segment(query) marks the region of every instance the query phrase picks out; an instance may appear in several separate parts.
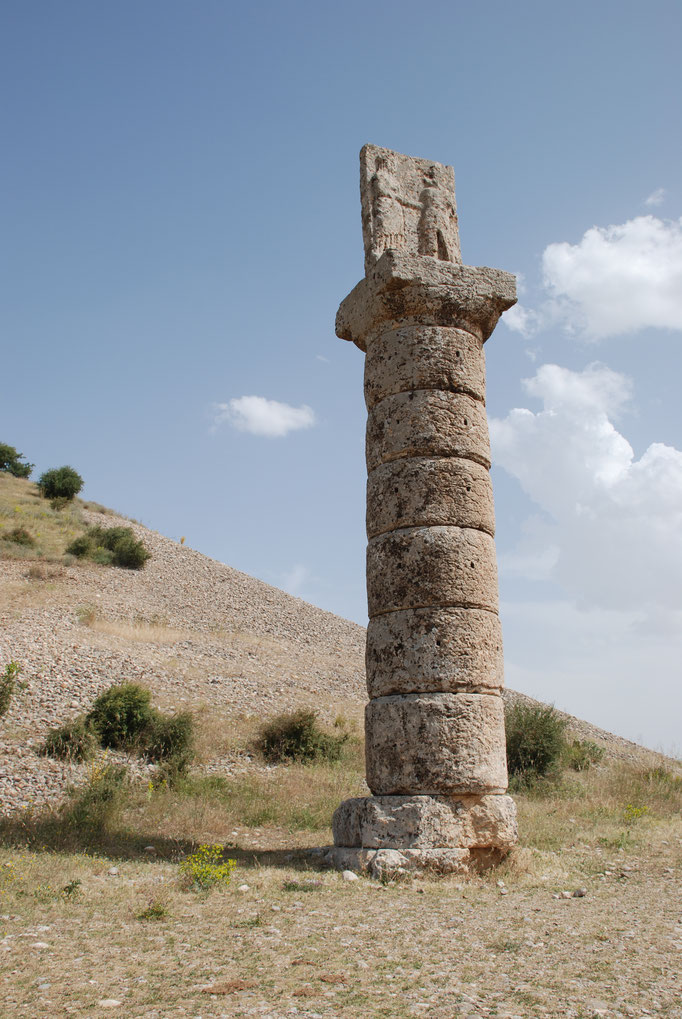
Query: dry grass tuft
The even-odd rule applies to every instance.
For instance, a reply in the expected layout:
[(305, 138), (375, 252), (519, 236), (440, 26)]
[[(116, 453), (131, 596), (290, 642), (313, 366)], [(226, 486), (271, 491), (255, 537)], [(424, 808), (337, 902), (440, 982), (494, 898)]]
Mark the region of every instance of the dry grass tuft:
[(127, 642), (152, 644), (158, 646), (166, 646), (189, 640), (192, 636), (191, 631), (171, 628), (164, 620), (148, 621), (143, 619), (127, 620), (117, 620), (107, 619), (100, 616), (97, 609), (91, 606), (84, 606), (78, 611), (79, 621), (93, 631), (117, 637)]

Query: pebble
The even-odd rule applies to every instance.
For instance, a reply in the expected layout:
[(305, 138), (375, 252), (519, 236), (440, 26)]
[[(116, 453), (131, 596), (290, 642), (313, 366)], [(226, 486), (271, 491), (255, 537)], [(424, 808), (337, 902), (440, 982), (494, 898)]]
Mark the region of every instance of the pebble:
[(343, 881), (351, 883), (360, 880), (357, 874), (349, 870), (344, 870), (342, 873), (342, 877)]
[(119, 869), (116, 867), (112, 867), (107, 870), (108, 875), (113, 876), (118, 876), (119, 874)]
[(243, 893), (249, 891), (250, 887), (248, 884), (241, 884), (243, 885), (238, 886), (237, 890)]
[(122, 1002), (116, 999), (110, 998), (106, 998), (108, 999), (103, 999), (98, 1002), (98, 1006), (104, 1008), (111, 1008), (121, 1006)]

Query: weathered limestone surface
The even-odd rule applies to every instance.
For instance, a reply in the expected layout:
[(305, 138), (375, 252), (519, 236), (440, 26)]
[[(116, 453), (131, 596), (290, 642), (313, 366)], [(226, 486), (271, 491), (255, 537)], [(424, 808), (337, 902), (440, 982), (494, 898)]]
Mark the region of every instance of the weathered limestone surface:
[(394, 847), (440, 849), (456, 846), (463, 848), (508, 847), (516, 842), (517, 832), (515, 805), (510, 797), (501, 795), (483, 796), (464, 795), (459, 797), (415, 795), (411, 796), (372, 796), (346, 800), (334, 814), (334, 841), (337, 846), (359, 846), (378, 849)]
[(366, 668), (369, 698), (428, 691), (434, 692), (499, 691), (503, 685), (503, 658), (501, 626), (496, 613), (485, 610), (438, 607), (399, 611), (383, 614), (370, 620), (367, 633)]
[(418, 794), (438, 795), (504, 793), (507, 786), (503, 700), (497, 695), (458, 693), (454, 694), (420, 693), (372, 699), (366, 707), (366, 776), (368, 786), (375, 795)]
[(494, 510), (492, 486), (488, 471), (477, 463), (466, 459), (418, 457), (395, 460), (379, 466), (369, 474), (367, 486), (367, 533), (369, 538), (403, 527), (449, 525), (471, 528), (494, 535)]
[(501, 314), (515, 303), (515, 277), (508, 273), (487, 267), (472, 267), (439, 261), (434, 258), (422, 258), (387, 250), (375, 265), (370, 275), (361, 281), (341, 304), (336, 319), (336, 332), (338, 337), (354, 342), (363, 352), (375, 336), (387, 330), (413, 325), (445, 326), (464, 329), (482, 341), (488, 339), (495, 327)]
[(361, 152), (361, 197), (366, 276), (339, 306), (336, 333), (365, 351), (365, 397), (367, 408), (367, 585), (370, 622), (367, 633), (366, 771), (373, 796), (345, 801), (334, 814), (335, 865), (363, 869), (376, 876), (422, 869), (448, 873), (495, 863), (516, 839), (515, 808), (508, 795), (504, 736), (502, 642), (499, 621), (489, 438), (485, 407), (485, 365), (483, 346), (503, 311), (515, 304), (515, 278), (496, 269), (466, 267), (461, 261), (452, 168), (367, 145)]
[(484, 403), (485, 399), (485, 364), (479, 339), (462, 329), (428, 326), (412, 326), (388, 331), (374, 338), (368, 346), (365, 364), (365, 395), (368, 411), (383, 398), (396, 393), (417, 390), (438, 390), (465, 393)]
[(429, 606), (447, 606), (483, 608), (496, 613), (498, 606), (497, 571), (494, 540), (489, 534), (478, 530), (448, 526), (407, 528), (385, 533), (369, 541), (367, 549), (367, 588), (370, 619), (385, 612)]
[(490, 468), (490, 448), (487, 419), (484, 405), (466, 394), (437, 391), (418, 390), (388, 396), (373, 407), (368, 416), (366, 439), (366, 456), (367, 468), (370, 472), (383, 463), (405, 457), (462, 457), (481, 464), (486, 468)]
[[(478, 867), (483, 857), (497, 862), (503, 854), (493, 849), (468, 849), (456, 848), (440, 849), (406, 848), (401, 850), (336, 847), (328, 854), (329, 862), (339, 870), (357, 870), (379, 879), (396, 877), (416, 871), (429, 872), (435, 875), (464, 874)], [(491, 864), (486, 860), (482, 869)]]

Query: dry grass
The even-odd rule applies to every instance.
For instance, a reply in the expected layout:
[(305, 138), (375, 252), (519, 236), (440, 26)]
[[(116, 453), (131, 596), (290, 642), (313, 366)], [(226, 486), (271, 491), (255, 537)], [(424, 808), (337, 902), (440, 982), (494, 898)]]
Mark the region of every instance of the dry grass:
[[(82, 504), (79, 499), (59, 510), (53, 510), (49, 502), (41, 497), (35, 484), (27, 479), (16, 478), (4, 472), (0, 472), (0, 558), (58, 561), (62, 559), (66, 546), (76, 537), (85, 531), (86, 526), (82, 513)], [(17, 544), (8, 538), (10, 532), (19, 526), (25, 528), (36, 541), (33, 547)]]
[(364, 780), (364, 769), (359, 750), (355, 745), (338, 764), (293, 765), (231, 777), (216, 775), (193, 776), (181, 783), (178, 789), (155, 788), (144, 804), (138, 800), (135, 806), (135, 826), (143, 823), (144, 831), (155, 835), (164, 834), (180, 842), (224, 841), (250, 847), (285, 846), (293, 840), (297, 846), (328, 844), (331, 840), (331, 815), (342, 799), (368, 793)]
[[(673, 816), (637, 820), (646, 826), (646, 852), (639, 857), (629, 848), (615, 854), (625, 878), (611, 868), (612, 854), (598, 848), (564, 847), (559, 853), (522, 847), (502, 871), (483, 877), (420, 880), (386, 886), (365, 880), (346, 884), (338, 873), (316, 871), (293, 851), (302, 839), (290, 835), (285, 847), (266, 853), (235, 848), (227, 852), (238, 863), (230, 887), (204, 895), (184, 890), (176, 863), (190, 847), (142, 830), (159, 854), (152, 860), (134, 840), (87, 853), (11, 848), (0, 850), (0, 946), (8, 975), (0, 991), (5, 1014), (35, 1017), (107, 1014), (98, 1003), (109, 998), (122, 1003), (112, 1011), (125, 1019), (165, 1019), (263, 1016), (314, 1015), (337, 1019), (425, 1017), (447, 1019), (468, 1015), (540, 1017), (592, 1017), (603, 1003), (609, 1016), (652, 1014), (670, 1019), (679, 1017), (674, 943), (682, 847), (680, 818)], [(585, 898), (564, 900), (554, 896), (580, 885), (587, 889)], [(617, 769), (606, 783), (632, 782)], [(504, 897), (496, 882), (504, 879)]]
[(617, 846), (622, 843), (635, 841), (647, 823), (666, 818), (672, 813), (682, 813), (682, 770), (672, 762), (662, 767), (660, 757), (643, 755), (640, 763), (610, 762), (582, 773), (564, 772), (559, 782), (540, 783), (524, 794), (514, 794), (518, 804), (521, 844), (538, 849), (559, 851), (562, 847), (585, 843)]
[(92, 606), (82, 606), (78, 611), (79, 622), (93, 631), (117, 637), (127, 642), (152, 644), (156, 646), (165, 646), (191, 639), (193, 635), (192, 631), (172, 628), (163, 620), (149, 621), (142, 619), (129, 620), (107, 619), (101, 616), (97, 608)]
[[(175, 1019), (289, 1015), (293, 1010), (338, 1019), (419, 1016), (448, 1019), (470, 1013), (532, 1017), (590, 1017), (603, 1001), (613, 1017), (649, 1013), (677, 1019), (679, 998), (669, 953), (682, 946), (682, 930), (676, 933), (682, 859), (682, 782), (672, 767), (611, 763), (520, 795), (521, 843), (501, 868), (486, 876), (415, 880), (387, 886), (364, 880), (349, 885), (335, 872), (316, 871), (304, 847), (329, 843), (329, 816), (340, 799), (363, 791), (360, 746), (342, 764), (282, 767), (219, 778), (199, 774), (176, 789), (133, 787), (108, 830), (97, 835), (60, 831), (57, 818), (29, 814), (4, 825), (4, 849), (0, 849), (0, 944), (9, 977), (0, 992), (5, 1013), (34, 1017), (100, 1015), (99, 1001), (114, 998), (122, 1003), (114, 1013), (127, 1019)], [(184, 890), (177, 863), (199, 843), (222, 843), (237, 864), (230, 887), (202, 895)], [(557, 895), (582, 886), (584, 898), (564, 900)], [(65, 853), (67, 834), (76, 844)]]

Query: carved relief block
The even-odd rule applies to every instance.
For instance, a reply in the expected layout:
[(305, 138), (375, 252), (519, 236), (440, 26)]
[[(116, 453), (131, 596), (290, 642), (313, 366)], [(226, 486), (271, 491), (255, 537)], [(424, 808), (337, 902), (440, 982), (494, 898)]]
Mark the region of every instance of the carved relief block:
[(461, 262), (455, 195), (454, 171), (452, 167), (428, 160), (410, 157), (372, 145), (365, 145), (360, 153), (362, 221), (366, 272), (387, 249), (428, 256), (447, 262)]

